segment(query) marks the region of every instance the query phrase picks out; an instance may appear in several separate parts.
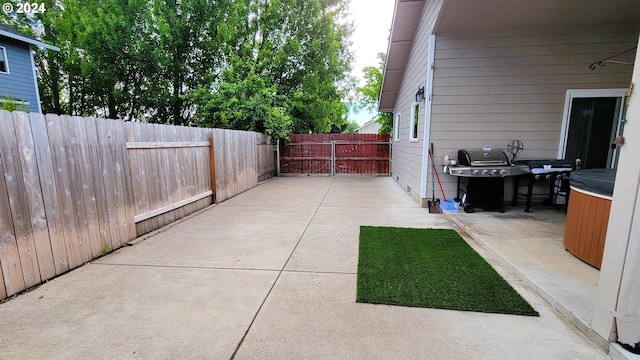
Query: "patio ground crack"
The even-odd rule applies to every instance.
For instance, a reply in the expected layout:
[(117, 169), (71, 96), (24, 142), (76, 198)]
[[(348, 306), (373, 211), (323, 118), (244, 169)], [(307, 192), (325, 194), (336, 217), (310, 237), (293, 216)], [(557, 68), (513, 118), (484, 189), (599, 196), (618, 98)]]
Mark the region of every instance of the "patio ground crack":
[(287, 259), (284, 263), (271, 287), (269, 289), (258, 309), (254, 315), (250, 323), (238, 344), (232, 355), (229, 360), (234, 360), (245, 339), (252, 327), (257, 317), (261, 311), (263, 307), (279, 280), (281, 276), (296, 250), (302, 240), (307, 232), (311, 223), (312, 223), (325, 200), (335, 181), (335, 176), (331, 182), (324, 195), (321, 201), (318, 205), (313, 214), (289, 255)]

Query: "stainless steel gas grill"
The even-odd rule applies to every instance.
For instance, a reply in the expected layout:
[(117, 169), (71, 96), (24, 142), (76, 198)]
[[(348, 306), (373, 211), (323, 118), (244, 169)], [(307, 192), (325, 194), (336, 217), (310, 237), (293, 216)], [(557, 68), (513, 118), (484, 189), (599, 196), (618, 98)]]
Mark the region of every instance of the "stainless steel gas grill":
[(448, 167), (448, 174), (458, 177), (457, 198), (462, 200), (464, 211), (468, 213), (473, 212), (475, 207), (487, 210), (496, 210), (504, 213), (504, 189), (505, 177), (529, 174), (529, 167), (525, 165), (510, 165), (507, 155), (501, 150), (484, 147), (479, 149), (463, 149), (458, 151), (457, 165)]
[(476, 149), (468, 149), (458, 150), (458, 165), (450, 168), (449, 174), (462, 177), (501, 177), (525, 174), (529, 172), (527, 166), (511, 166), (506, 155), (502, 150), (489, 148), (484, 148)]

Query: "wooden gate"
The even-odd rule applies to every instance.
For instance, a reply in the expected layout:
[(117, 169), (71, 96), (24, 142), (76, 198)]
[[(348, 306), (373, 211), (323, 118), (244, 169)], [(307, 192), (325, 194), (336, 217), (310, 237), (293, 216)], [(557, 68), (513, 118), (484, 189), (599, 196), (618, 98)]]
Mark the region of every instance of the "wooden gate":
[(384, 176), (389, 175), (390, 165), (390, 136), (386, 134), (295, 134), (290, 136), (290, 142), (280, 146), (280, 173), (285, 176), (290, 175), (323, 175), (330, 176), (352, 174)]

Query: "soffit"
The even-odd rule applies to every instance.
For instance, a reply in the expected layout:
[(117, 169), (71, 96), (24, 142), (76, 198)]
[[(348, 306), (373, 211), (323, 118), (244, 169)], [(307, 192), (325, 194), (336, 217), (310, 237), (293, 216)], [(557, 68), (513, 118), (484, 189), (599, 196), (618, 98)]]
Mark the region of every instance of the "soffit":
[(387, 52), (387, 60), (383, 77), (383, 81), (379, 106), (379, 111), (392, 111), (408, 60), (415, 35), (420, 21), (420, 17), (426, 0), (397, 0), (396, 2)]
[(640, 23), (640, 3), (636, 0), (534, 0), (484, 0), (480, 1), (468, 0), (447, 0), (444, 7), (436, 29), (436, 34), (531, 29), (583, 27), (611, 25), (636, 24)]
[[(613, 25), (640, 24), (640, 6), (637, 0), (454, 0), (445, 0), (440, 12), (434, 31), (435, 34), (457, 33), (472, 33), (492, 31), (535, 29), (556, 28), (568, 28)], [(379, 111), (392, 111), (399, 91), (425, 3), (433, 0), (397, 0), (392, 25), (387, 54), (387, 65), (384, 72), (379, 105)]]

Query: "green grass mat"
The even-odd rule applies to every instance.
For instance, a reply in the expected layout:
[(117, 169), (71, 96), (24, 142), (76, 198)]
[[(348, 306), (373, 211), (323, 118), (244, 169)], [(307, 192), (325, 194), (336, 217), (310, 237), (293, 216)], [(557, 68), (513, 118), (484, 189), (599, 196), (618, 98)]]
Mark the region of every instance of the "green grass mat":
[(422, 229), (361, 226), (360, 231), (359, 254), (356, 302), (483, 312), (537, 316), (539, 315), (494, 269), (453, 230), (443, 229)]

